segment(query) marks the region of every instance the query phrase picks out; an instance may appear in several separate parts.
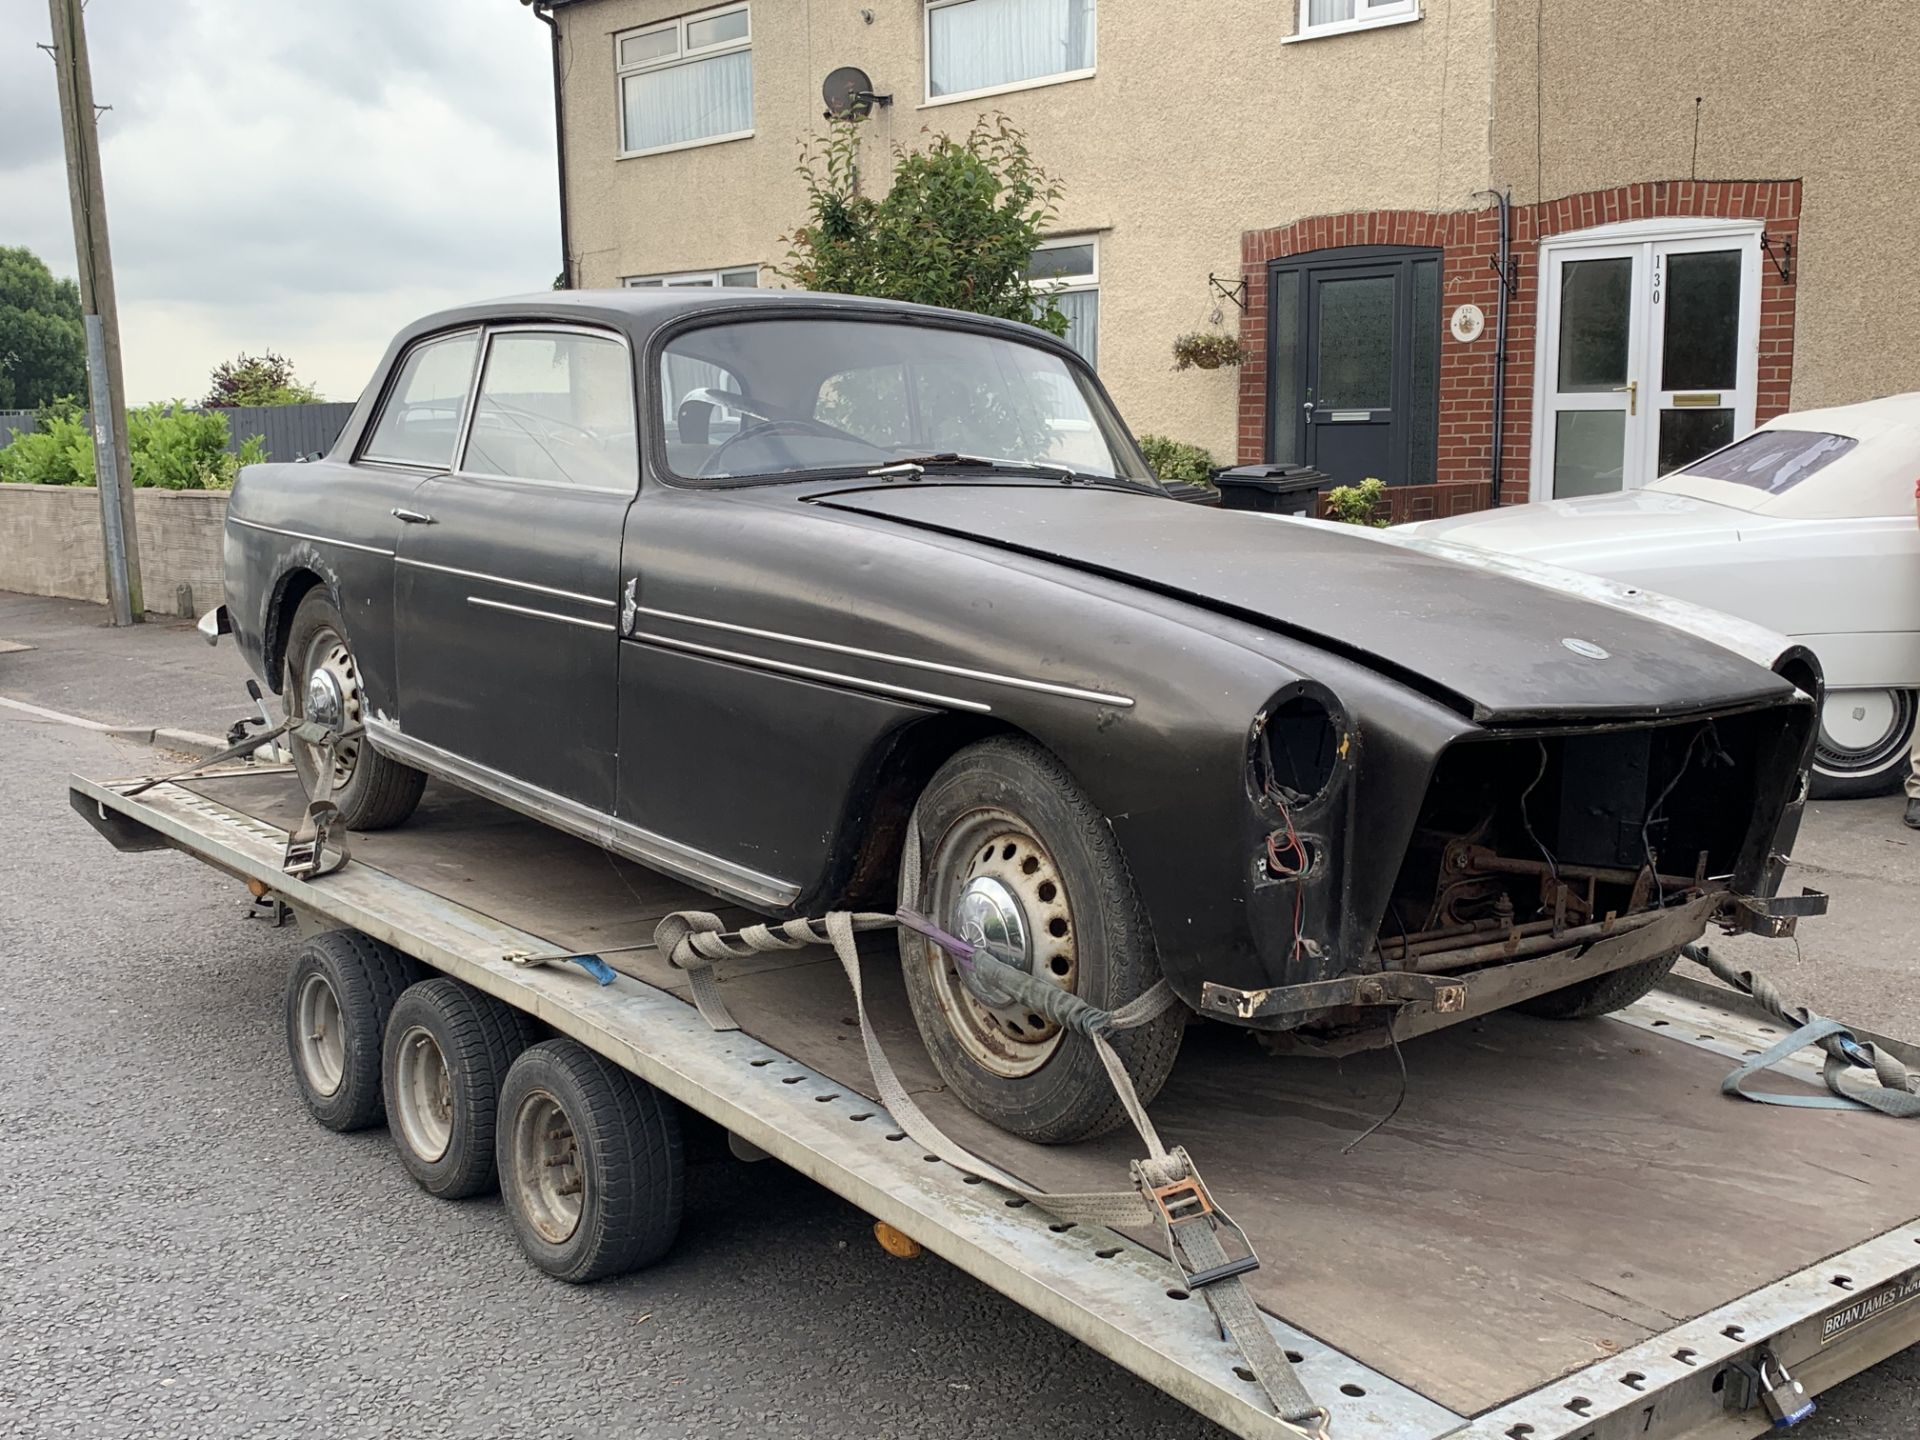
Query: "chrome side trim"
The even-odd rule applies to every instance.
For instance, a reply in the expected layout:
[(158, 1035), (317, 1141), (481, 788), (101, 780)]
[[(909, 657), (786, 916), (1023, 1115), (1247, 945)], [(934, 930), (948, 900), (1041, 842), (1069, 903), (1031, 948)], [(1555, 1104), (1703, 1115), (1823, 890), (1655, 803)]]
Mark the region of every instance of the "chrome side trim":
[(1131, 708), (1135, 702), (1132, 697), (986, 671), (873, 650), (641, 606), (638, 613), (662, 619), (913, 668), (1121, 708)]
[(516, 605), (469, 595), (465, 598), (469, 605), (509, 612), (603, 631), (612, 632), (615, 628), (611, 622), (584, 619), (559, 613)]
[(762, 908), (781, 909), (798, 898), (800, 886), (684, 845), (410, 736), (390, 721), (368, 717), (365, 727), (377, 750), (620, 855), (737, 902)]
[(329, 544), (389, 557), (394, 556), (394, 550), (265, 524), (229, 514), (226, 518), (227, 523), (317, 543)]
[(612, 608), (615, 604), (613, 600), (541, 585), (483, 572), (478, 572), (402, 556), (395, 556), (397, 564), (478, 580), (593, 605)]
[(849, 688), (885, 694), (978, 713), (991, 713), (991, 707), (985, 703), (814, 668), (670, 638), (647, 632), (636, 632), (630, 639), (637, 642), (735, 662), (753, 668), (764, 669), (819, 680)]

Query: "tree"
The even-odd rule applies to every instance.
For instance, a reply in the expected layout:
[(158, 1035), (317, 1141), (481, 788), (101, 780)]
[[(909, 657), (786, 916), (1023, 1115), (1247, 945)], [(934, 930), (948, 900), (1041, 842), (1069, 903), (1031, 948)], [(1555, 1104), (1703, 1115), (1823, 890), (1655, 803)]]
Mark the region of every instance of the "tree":
[(0, 409), (38, 408), (64, 396), (81, 396), (86, 390), (85, 342), (78, 289), (73, 280), (56, 280), (44, 262), (25, 247), (0, 247)]
[(804, 142), (799, 170), (807, 188), (810, 221), (789, 237), (788, 264), (774, 272), (802, 289), (898, 299), (1033, 323), (1056, 335), (1064, 335), (1068, 320), (1051, 294), (1036, 288), (1027, 273), (1032, 253), (1056, 216), (1061, 187), (1030, 156), (1023, 133), (1004, 117), (981, 117), (963, 140), (937, 135), (919, 152), (894, 146), (892, 183), (882, 199), (861, 193), (859, 120), (835, 122), (825, 137)]
[(314, 403), (322, 399), (314, 387), (296, 380), (292, 361), (269, 350), (257, 356), (241, 353), (235, 360), (222, 362), (211, 371), (209, 393), (201, 403), (204, 407), (263, 406)]

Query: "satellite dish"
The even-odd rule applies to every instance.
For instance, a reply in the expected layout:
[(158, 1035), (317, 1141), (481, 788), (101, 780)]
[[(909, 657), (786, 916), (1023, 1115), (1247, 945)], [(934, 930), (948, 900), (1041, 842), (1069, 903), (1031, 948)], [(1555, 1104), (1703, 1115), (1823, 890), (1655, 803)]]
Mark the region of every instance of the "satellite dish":
[(858, 67), (846, 66), (833, 70), (823, 82), (822, 93), (826, 108), (826, 117), (831, 120), (864, 119), (875, 105), (889, 105), (893, 96), (875, 94), (870, 76)]

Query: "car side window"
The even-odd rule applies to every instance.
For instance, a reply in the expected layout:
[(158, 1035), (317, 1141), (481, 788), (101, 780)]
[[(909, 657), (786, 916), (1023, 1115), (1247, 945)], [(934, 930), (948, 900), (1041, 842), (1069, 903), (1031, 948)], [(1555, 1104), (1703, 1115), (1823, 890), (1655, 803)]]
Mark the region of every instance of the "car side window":
[(637, 483), (638, 457), (630, 363), (626, 347), (611, 338), (574, 332), (496, 331), (489, 339), (461, 471), (468, 473), (598, 489), (632, 491)]
[(443, 470), (451, 468), (461, 415), (471, 383), (478, 333), (469, 331), (419, 343), (402, 359), (399, 373), (362, 450), (362, 458)]

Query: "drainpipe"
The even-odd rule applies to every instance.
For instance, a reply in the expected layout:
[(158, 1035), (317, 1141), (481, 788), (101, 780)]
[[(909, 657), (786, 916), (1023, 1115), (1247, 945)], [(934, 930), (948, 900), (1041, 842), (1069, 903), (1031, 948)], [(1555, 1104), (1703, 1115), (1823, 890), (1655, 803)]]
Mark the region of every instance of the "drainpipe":
[(1500, 286), (1497, 309), (1493, 388), (1494, 412), (1491, 439), (1491, 463), (1490, 508), (1500, 507), (1503, 473), (1504, 411), (1507, 369), (1509, 278), (1512, 262), (1511, 252), (1510, 193), (1486, 190), (1475, 194), (1494, 197), (1498, 206), (1498, 265)]
[(562, 250), (561, 289), (576, 289), (568, 212), (566, 146), (562, 93), (563, 75), (561, 41), (552, 12), (553, 0), (521, 0), (550, 31), (552, 78), (554, 101), (560, 236)]

